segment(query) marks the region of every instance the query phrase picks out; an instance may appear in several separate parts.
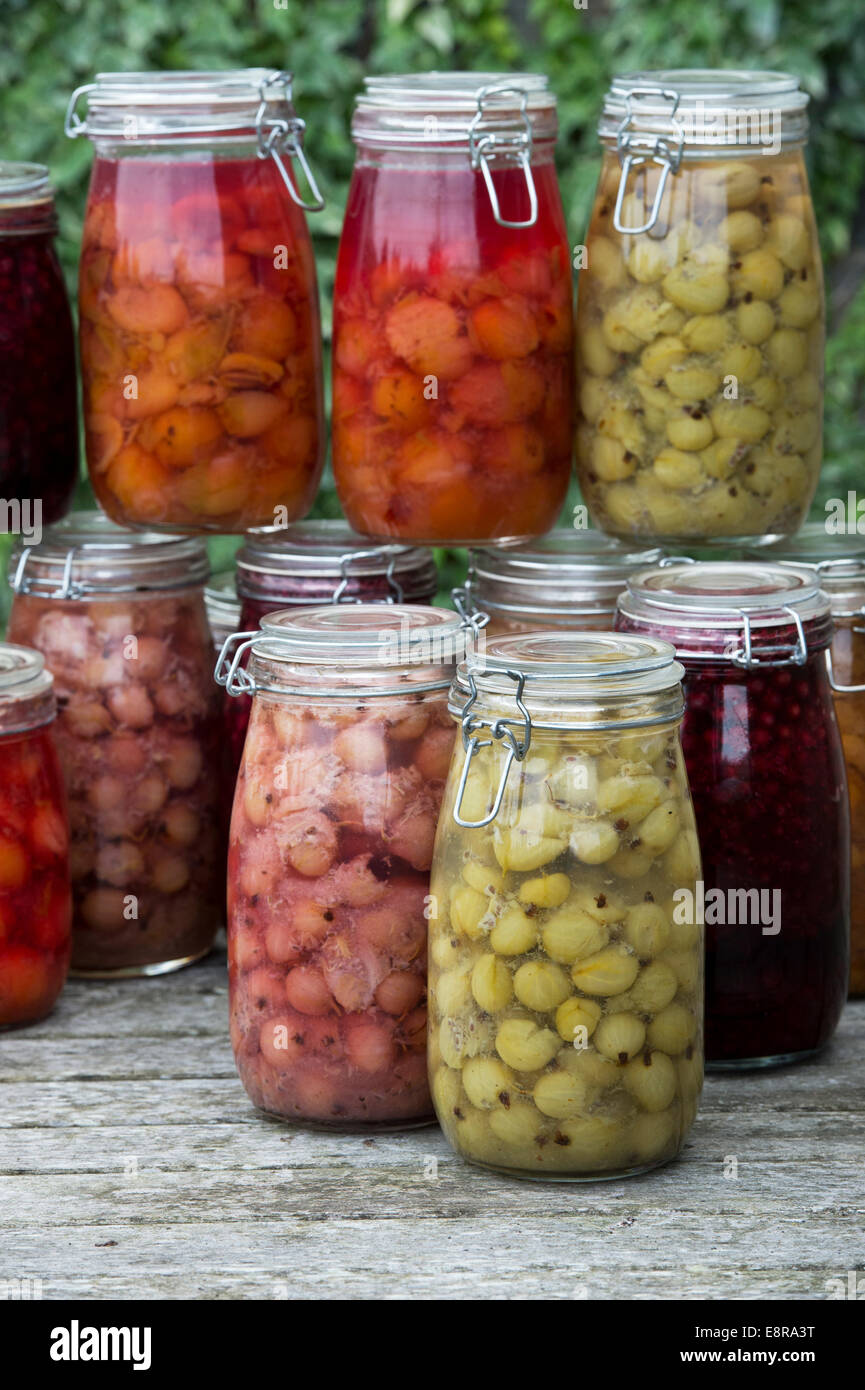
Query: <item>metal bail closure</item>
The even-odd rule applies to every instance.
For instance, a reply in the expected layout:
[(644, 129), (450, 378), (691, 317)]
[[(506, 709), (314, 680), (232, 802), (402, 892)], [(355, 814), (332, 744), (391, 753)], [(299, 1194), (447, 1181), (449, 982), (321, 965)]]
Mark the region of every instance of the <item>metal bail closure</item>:
[(71, 547), (65, 558), (62, 576), (57, 586), (49, 577), (27, 576), (26, 572), (28, 564), (34, 552), (34, 546), (25, 546), (20, 554), (11, 586), (13, 592), (58, 600), (77, 599), (83, 595), (84, 589), (78, 584), (72, 583), (72, 571), (74, 562), (79, 553), (79, 547)]
[[(668, 176), (677, 172), (681, 163), (684, 141), (684, 129), (676, 117), (680, 96), (676, 90), (648, 87), (630, 89), (626, 99), (626, 114), (619, 126), (617, 134), (617, 150), (622, 170), (614, 209), (613, 226), (619, 233), (633, 235), (650, 231), (657, 222)], [(662, 168), (649, 218), (642, 226), (626, 226), (622, 224), (621, 216), (628, 178), (632, 169), (648, 162), (656, 163)], [(676, 146), (672, 147), (667, 139), (657, 135), (647, 135), (627, 129), (633, 119), (632, 98), (659, 96), (672, 103), (670, 118), (676, 137)]]
[[(343, 555), (340, 561), (340, 571), (341, 579), (334, 592), (331, 600), (333, 604), (346, 603), (364, 603), (363, 598), (346, 598), (345, 594), (351, 579), (351, 564), (355, 561), (383, 558), (388, 552), (385, 546), (368, 550), (361, 550)], [(395, 575), (396, 555), (391, 553), (387, 565), (385, 577), (390, 591), (383, 601), (389, 604), (404, 604), (404, 592)]]
[[(457, 790), (453, 813), (454, 821), (463, 828), (481, 828), (491, 823), (497, 815), (501, 806), (510, 769), (514, 761), (523, 761), (529, 749), (531, 740), (531, 717), (522, 699), (525, 677), (525, 673), (509, 670), (503, 673), (516, 682), (515, 702), (523, 718), (523, 737), (519, 741), (510, 726), (515, 721), (499, 718), (490, 725), (491, 739), (478, 739), (474, 731), (483, 725), (484, 721), (474, 719), (470, 712), (478, 696), (477, 687), (473, 676), (469, 675), (470, 696), (463, 709), (461, 722), (463, 744), (466, 754)], [(490, 746), (497, 740), (504, 740), (508, 749), (496, 796), (490, 812), (482, 820), (470, 821), (461, 816), (462, 802), (472, 759), (479, 748)]]
[(89, 83), (77, 87), (73, 92), (68, 103), (64, 121), (64, 132), (67, 137), (76, 138), (87, 133), (86, 119), (82, 120), (78, 115), (76, 109), (79, 97), (96, 89), (96, 83)]
[(451, 590), (451, 600), (455, 610), (460, 618), (463, 629), (472, 633), (475, 638), (479, 637), (481, 630), (487, 626), (490, 620), (489, 615), (477, 609), (469, 595), (468, 585), (461, 587), (456, 587)]
[[(528, 94), (523, 88), (502, 83), (488, 85), (480, 89), (477, 98), (477, 111), (469, 127), (469, 144), (472, 169), (481, 169), (496, 223), (507, 229), (525, 229), (535, 225), (538, 217), (538, 198), (531, 167), (533, 141), (531, 125), (527, 111)], [(529, 218), (522, 221), (513, 221), (503, 218), (490, 167), (490, 160), (497, 157), (519, 166), (523, 171), (529, 198)], [(503, 95), (516, 97), (519, 101), (521, 128), (508, 131), (488, 131), (482, 134), (480, 126), (489, 113), (485, 105), (490, 98)]]
[(791, 607), (784, 605), (781, 610), (791, 618), (797, 633), (796, 645), (781, 644), (762, 648), (759, 655), (755, 654), (753, 643), (750, 616), (746, 610), (739, 610), (743, 623), (743, 647), (729, 651), (729, 658), (737, 665), (749, 670), (757, 667), (772, 668), (793, 665), (802, 666), (808, 658), (807, 642), (800, 614)]
[[(223, 642), (216, 664), (214, 672), (214, 679), (217, 684), (227, 688), (236, 663), (231, 659), (233, 646), (237, 643), (244, 643), (244, 650), (251, 645), (251, 640), (257, 637), (261, 633), (249, 631), (230, 634)], [(241, 693), (233, 691), (229, 693)]]
[[(291, 106), (293, 73), (283, 71), (271, 75), (262, 81), (259, 88), (260, 103), (255, 120), (258, 145), (257, 153), (259, 158), (273, 157), (289, 193), (296, 205), (306, 212), (316, 212), (324, 209), (325, 203), (303, 150), (304, 121), (295, 115), (290, 118), (267, 116), (268, 104), (275, 100)], [(312, 195), (311, 203), (305, 202), (298, 192), (282, 158), (283, 153), (298, 160)], [(268, 95), (269, 89), (275, 86), (280, 88), (278, 96)]]

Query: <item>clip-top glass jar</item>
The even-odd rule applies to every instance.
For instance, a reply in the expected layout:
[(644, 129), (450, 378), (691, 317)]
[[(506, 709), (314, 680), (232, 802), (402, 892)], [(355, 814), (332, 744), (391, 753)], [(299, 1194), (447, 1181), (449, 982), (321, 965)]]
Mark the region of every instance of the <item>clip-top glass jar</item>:
[(599, 130), (605, 154), (578, 287), (578, 349), (581, 420), (577, 433), (578, 474), (595, 525), (619, 537), (647, 537), (669, 542), (731, 540), (790, 534), (803, 522), (816, 487), (822, 455), (821, 441), (824, 316), (821, 261), (803, 156), (807, 99), (794, 77), (769, 71), (684, 71), (629, 73), (614, 80), (606, 98)]
[[(116, 522), (162, 529), (240, 531), (254, 524), (294, 520), (309, 510), (320, 477), (324, 448), (319, 313), (315, 267), (304, 213), (323, 206), (302, 151), (303, 128), (292, 105), (291, 74), (252, 68), (233, 72), (106, 73), (73, 94), (67, 115), (66, 134), (90, 136), (96, 154), (85, 220), (79, 282), (81, 347), (88, 467), (97, 499)], [(302, 201), (289, 160), (299, 161), (312, 191), (312, 203)], [(75, 105), (87, 94), (87, 120), (78, 118)]]
[(9, 576), (14, 595), (8, 635), (40, 651), (54, 676), (59, 712), (55, 735), (69, 798), (74, 909), (72, 969), (75, 974), (94, 976), (157, 974), (176, 969), (206, 954), (224, 917), (224, 859), (219, 842), (220, 776), (224, 746), (220, 715), (220, 693), (212, 681), (212, 640), (204, 610), (203, 587), (209, 568), (203, 541), (120, 529), (101, 513), (74, 513), (45, 532), (41, 544), (13, 551)]
[(530, 74), (492, 75), (461, 72), (367, 78), (351, 123), (358, 154), (340, 244), (334, 299), (333, 462), (336, 485), (349, 522), (363, 534), (430, 544), (530, 538), (552, 527), (567, 490), (572, 452), (573, 341), (571, 261), (553, 158), (557, 128), (556, 103), (544, 77)]
[(835, 708), (845, 755), (851, 815), (851, 934), (850, 995), (865, 996), (865, 537), (827, 532), (824, 522), (807, 523), (794, 537), (753, 552), (752, 558), (815, 567), (821, 587), (830, 600), (834, 631), (827, 658)]
[(57, 221), (49, 172), (43, 165), (0, 161), (0, 491), (9, 506), (14, 498), (22, 508), (21, 517), (5, 528), (26, 535), (31, 526), (38, 536), (41, 526), (57, 520), (66, 513), (78, 474), (78, 434), (74, 332), (66, 288), (54, 245)]
[(71, 907), (66, 807), (62, 776), (50, 728), (56, 713), (52, 679), (39, 652), (3, 642), (0, 646), (0, 1029), (36, 1021), (51, 1013), (65, 982), (70, 956)]
[(646, 571), (632, 579), (619, 602), (618, 628), (673, 641), (685, 670), (686, 709), (682, 734), (703, 858), (702, 909), (707, 929), (706, 1065), (746, 1068), (795, 1061), (814, 1054), (830, 1039), (838, 1021), (848, 987), (850, 892), (849, 818), (844, 760), (824, 658), (833, 633), (828, 601), (812, 571), (791, 566), (739, 563), (693, 563)]
[(487, 637), (513, 632), (536, 631), (554, 628), (609, 630), (614, 624), (616, 601), (631, 574), (659, 562), (664, 557), (661, 549), (631, 547), (598, 532), (560, 528), (538, 541), (514, 547), (475, 549), (470, 552), (466, 588), (453, 591), (454, 602), (472, 612), (488, 614)]
[(454, 736), (447, 710), (447, 689), (465, 645), (465, 630), (455, 613), (436, 608), (360, 604), (285, 611), (267, 616), (258, 635), (235, 653), (226, 682), (229, 693), (252, 693), (253, 705), (234, 802), (228, 873), (228, 930), (232, 1043), (241, 1079), (255, 1105), (279, 1117), (334, 1128), (398, 1128), (426, 1122), (432, 1114), (426, 1074), (426, 942), (430, 868), (437, 819)]
[(638, 1173), (675, 1157), (694, 1116), (702, 1083), (702, 939), (697, 923), (677, 920), (675, 895), (694, 891), (701, 864), (678, 729), (682, 712), (681, 669), (668, 643), (607, 633), (546, 632), (496, 638), (460, 665), (450, 696), (450, 710), (461, 726), (440, 819), (431, 884), (430, 951), (430, 1070), (435, 1109), (450, 1143), (469, 1160), (515, 1175), (554, 1179), (597, 1179)]

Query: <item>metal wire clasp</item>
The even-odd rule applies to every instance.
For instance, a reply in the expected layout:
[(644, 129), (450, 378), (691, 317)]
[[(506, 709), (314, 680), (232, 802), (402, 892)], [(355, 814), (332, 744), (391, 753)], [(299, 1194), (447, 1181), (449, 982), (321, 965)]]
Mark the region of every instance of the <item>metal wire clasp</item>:
[(229, 634), (223, 642), (214, 671), (214, 679), (217, 684), (226, 688), (228, 694), (254, 693), (254, 683), (239, 663), (261, 634), (259, 630)]
[[(507, 229), (523, 229), (536, 225), (538, 214), (538, 198), (531, 167), (533, 143), (532, 129), (527, 109), (528, 93), (523, 88), (505, 83), (487, 85), (479, 90), (477, 98), (477, 111), (469, 127), (469, 148), (472, 168), (482, 172), (496, 223)], [(490, 159), (496, 157), (516, 164), (523, 170), (529, 199), (529, 217), (522, 221), (512, 221), (503, 217), (491, 173)], [(519, 100), (520, 129), (481, 132), (482, 121), (490, 114), (485, 104), (495, 96), (513, 96)]]
[(49, 577), (27, 576), (26, 571), (34, 550), (33, 546), (25, 546), (22, 550), (11, 583), (12, 592), (60, 600), (80, 598), (85, 591), (81, 585), (72, 581), (72, 572), (74, 563), (79, 554), (79, 548), (74, 546), (69, 549), (65, 558), (63, 571), (59, 586)]
[[(491, 739), (479, 739), (474, 731), (484, 725), (484, 721), (471, 716), (471, 710), (479, 694), (473, 675), (468, 676), (470, 695), (462, 711), (461, 722), (463, 744), (466, 754), (457, 790), (453, 813), (454, 821), (463, 828), (480, 828), (489, 824), (497, 815), (501, 805), (510, 769), (514, 761), (523, 761), (529, 749), (531, 740), (531, 717), (522, 699), (525, 677), (525, 673), (509, 670), (503, 673), (516, 682), (515, 702), (523, 718), (523, 736), (519, 740), (510, 726), (517, 722), (502, 717), (497, 719), (490, 725)], [(495, 740), (503, 740), (507, 746), (507, 755), (493, 806), (485, 818), (474, 822), (461, 817), (461, 808), (471, 762), (477, 749), (493, 745)]]
[(96, 89), (96, 83), (89, 83), (77, 87), (73, 92), (68, 103), (64, 120), (64, 134), (70, 138), (76, 138), (87, 133), (86, 119), (82, 120), (78, 115), (76, 109), (80, 97)]
[(451, 600), (465, 630), (471, 632), (474, 638), (479, 638), (481, 632), (488, 624), (490, 620), (490, 615), (476, 608), (471, 597), (469, 583), (462, 587), (456, 587), (451, 590)]
[[(676, 116), (681, 94), (674, 89), (646, 87), (630, 89), (626, 98), (626, 113), (617, 130), (617, 150), (622, 170), (614, 211), (613, 224), (615, 231), (624, 234), (640, 234), (650, 231), (657, 222), (668, 175), (677, 172), (681, 162), (684, 143), (684, 129)], [(621, 217), (627, 183), (631, 170), (648, 162), (657, 163), (662, 169), (649, 218), (642, 226), (624, 226)], [(665, 137), (628, 130), (633, 118), (632, 99), (649, 96), (660, 97), (672, 103), (669, 119), (675, 133), (676, 142), (674, 147)]]
[[(269, 103), (275, 101), (291, 107), (293, 74), (284, 70), (266, 77), (259, 86), (260, 103), (255, 118), (259, 158), (273, 157), (289, 193), (296, 205), (306, 212), (315, 212), (324, 209), (325, 202), (304, 153), (302, 141), (306, 126), (305, 122), (295, 114), (289, 117), (267, 117)], [(299, 194), (282, 158), (283, 153), (297, 160), (302, 169), (312, 195), (313, 202), (306, 203)], [(267, 94), (275, 85), (281, 89), (276, 96)]]
[[(344, 602), (349, 603), (364, 603), (363, 598), (346, 598), (345, 594), (352, 577), (351, 564), (356, 561), (382, 558), (389, 553), (387, 546), (365, 550), (360, 550), (344, 554), (340, 561), (340, 580), (333, 594), (331, 602), (337, 604)], [(405, 602), (403, 589), (396, 577), (395, 569), (397, 556), (392, 551), (389, 556), (385, 577), (390, 591), (383, 601), (388, 604), (401, 604)]]
[(784, 644), (772, 645), (761, 648), (761, 654), (756, 655), (753, 644), (750, 614), (744, 610), (737, 610), (743, 621), (743, 647), (732, 650), (728, 654), (733, 663), (746, 669), (753, 669), (757, 667), (781, 667), (791, 665), (803, 666), (808, 657), (807, 642), (800, 614), (791, 607), (784, 604), (781, 610), (791, 618), (797, 633), (796, 645)]

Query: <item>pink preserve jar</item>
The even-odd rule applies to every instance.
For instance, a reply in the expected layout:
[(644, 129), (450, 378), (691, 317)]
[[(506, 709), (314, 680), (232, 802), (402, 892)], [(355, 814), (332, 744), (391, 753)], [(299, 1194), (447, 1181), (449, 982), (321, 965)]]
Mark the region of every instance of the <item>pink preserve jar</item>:
[(226, 689), (252, 693), (252, 710), (234, 801), (228, 867), (228, 938), (232, 1045), (241, 1079), (255, 1105), (276, 1117), (337, 1129), (400, 1128), (425, 1123), (433, 1116), (426, 1071), (426, 951), (430, 869), (439, 810), (455, 733), (446, 702), (453, 668), (465, 646), (465, 630), (458, 616), (443, 609), (366, 603), (282, 611), (265, 619), (244, 667), (244, 647), (237, 648)]

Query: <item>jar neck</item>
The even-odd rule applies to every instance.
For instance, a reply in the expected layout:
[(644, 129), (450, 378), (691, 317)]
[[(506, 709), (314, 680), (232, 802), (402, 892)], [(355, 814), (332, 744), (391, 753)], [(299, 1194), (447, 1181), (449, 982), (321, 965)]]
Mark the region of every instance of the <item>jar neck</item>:
[(22, 238), (43, 237), (49, 240), (55, 236), (58, 226), (55, 204), (53, 199), (40, 203), (20, 205), (0, 203), (0, 238)]

